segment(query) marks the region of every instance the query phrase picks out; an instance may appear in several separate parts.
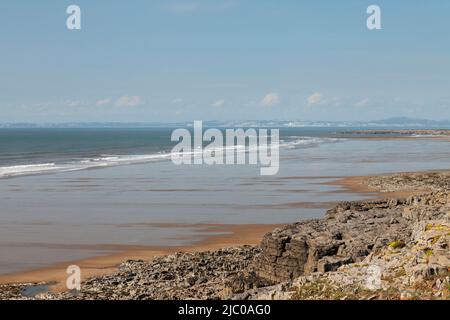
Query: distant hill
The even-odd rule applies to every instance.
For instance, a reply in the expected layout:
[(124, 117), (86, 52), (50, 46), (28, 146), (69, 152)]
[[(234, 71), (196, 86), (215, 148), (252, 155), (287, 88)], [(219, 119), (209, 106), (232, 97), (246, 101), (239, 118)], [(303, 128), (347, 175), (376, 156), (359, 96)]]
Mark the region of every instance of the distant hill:
[(422, 126), (439, 126), (443, 125), (446, 126), (450, 126), (450, 121), (446, 120), (439, 121), (433, 120), (415, 118), (401, 117), (391, 117), (393, 118), (383, 119), (385, 120), (372, 121), (372, 123), (380, 124), (385, 125), (400, 125), (417, 126), (415, 125)]
[[(394, 117), (386, 119), (369, 121), (315, 121), (295, 120), (289, 121), (285, 120), (281, 121), (271, 120), (257, 120), (211, 121), (204, 121), (203, 124), (206, 127), (296, 127), (334, 127), (393, 128), (450, 128), (450, 120), (444, 120), (438, 121), (434, 120), (403, 117)], [(192, 122), (175, 122), (171, 123), (165, 122), (154, 122), (150, 123), (142, 122), (127, 123), (115, 122), (72, 122), (70, 123), (45, 123), (41, 124), (29, 123), (0, 123), (0, 128), (151, 128), (174, 127), (187, 127), (192, 126)]]

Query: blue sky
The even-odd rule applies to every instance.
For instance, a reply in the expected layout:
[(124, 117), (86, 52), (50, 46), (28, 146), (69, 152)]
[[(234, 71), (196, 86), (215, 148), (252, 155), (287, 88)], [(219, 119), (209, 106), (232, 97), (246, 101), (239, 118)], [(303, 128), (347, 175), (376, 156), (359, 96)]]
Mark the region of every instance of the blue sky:
[[(349, 0), (345, 1), (253, 0), (140, 0), (127, 1), (103, 0), (42, 0), (38, 1), (10, 0), (0, 2), (0, 122), (137, 121), (172, 121), (247, 119), (296, 120), (364, 120), (403, 116), (450, 120), (450, 1), (381, 1)], [(66, 7), (71, 4), (80, 5), (82, 12), (82, 31), (69, 31), (66, 27)], [(366, 8), (372, 4), (380, 5), (382, 12), (382, 30), (369, 31), (366, 27)]]

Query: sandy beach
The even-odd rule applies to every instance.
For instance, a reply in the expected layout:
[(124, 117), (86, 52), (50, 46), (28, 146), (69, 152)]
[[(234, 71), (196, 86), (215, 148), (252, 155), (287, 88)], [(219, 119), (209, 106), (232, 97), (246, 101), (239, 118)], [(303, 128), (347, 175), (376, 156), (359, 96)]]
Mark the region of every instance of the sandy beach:
[[(22, 290), (33, 284), (45, 284), (49, 291), (38, 294), (37, 299), (134, 299), (201, 298), (280, 299), (408, 299), (437, 297), (445, 299), (448, 295), (448, 251), (449, 231), (447, 208), (450, 202), (448, 191), (449, 171), (429, 171), (384, 175), (348, 177), (337, 179), (329, 183), (338, 185), (349, 191), (365, 195), (367, 200), (341, 202), (326, 212), (323, 219), (307, 220), (285, 225), (196, 225), (207, 232), (213, 231), (220, 234), (209, 236), (189, 246), (167, 247), (120, 247), (118, 253), (71, 262), (81, 267), (84, 283), (81, 295), (68, 292), (64, 286), (66, 275), (64, 271), (67, 263), (56, 265), (49, 268), (7, 275), (0, 278), (0, 285), (4, 285), (4, 296), (20, 297)], [(365, 286), (367, 269), (375, 258), (383, 268), (384, 288), (359, 291)], [(302, 276), (313, 272), (317, 272), (319, 277)], [(165, 225), (175, 228), (184, 227), (180, 224)], [(339, 246), (341, 251), (331, 250), (335, 246)], [(319, 285), (326, 289), (315, 289)]]
[(66, 269), (68, 265), (76, 265), (80, 267), (82, 271), (82, 280), (92, 277), (115, 272), (119, 264), (127, 260), (149, 260), (155, 257), (171, 254), (177, 252), (192, 252), (212, 250), (230, 246), (249, 245), (257, 245), (261, 240), (263, 235), (277, 227), (279, 225), (196, 225), (207, 231), (220, 232), (222, 235), (210, 236), (194, 245), (174, 247), (129, 247), (115, 248), (118, 252), (110, 255), (94, 257), (77, 261), (70, 261), (47, 268), (5, 275), (0, 275), (0, 284), (23, 283), (36, 283), (40, 282), (53, 283), (51, 287), (54, 291), (66, 290), (65, 283), (67, 278)]
[[(258, 245), (265, 234), (280, 226), (275, 224), (247, 224), (237, 225), (225, 224), (219, 225), (198, 224), (188, 226), (199, 229), (206, 233), (217, 233), (217, 235), (207, 235), (201, 240), (186, 246), (173, 246), (169, 247), (159, 246), (111, 246), (102, 248), (116, 251), (115, 253), (56, 264), (51, 267), (16, 273), (0, 275), (0, 284), (27, 283), (38, 283), (43, 282), (52, 284), (50, 288), (54, 291), (62, 291), (66, 290), (65, 282), (67, 278), (66, 269), (68, 265), (76, 265), (81, 268), (83, 280), (93, 277), (116, 272), (119, 264), (127, 260), (150, 260), (156, 257), (172, 254), (176, 252), (195, 252), (213, 250), (228, 247), (246, 245)], [(384, 192), (368, 187), (366, 183), (370, 176), (339, 177), (332, 181), (325, 184), (341, 187), (344, 191), (332, 191), (336, 192), (348, 192), (362, 195), (367, 199), (381, 199), (389, 197), (405, 197), (424, 192), (428, 190), (419, 190), (388, 192)], [(334, 206), (337, 202), (321, 203), (299, 203), (284, 204), (296, 208), (320, 208), (325, 210)], [(188, 227), (181, 224), (153, 224), (153, 226), (161, 226), (172, 228)], [(317, 177), (322, 179), (331, 177)], [(99, 249), (95, 244), (91, 246)], [(268, 206), (274, 208), (276, 206)]]

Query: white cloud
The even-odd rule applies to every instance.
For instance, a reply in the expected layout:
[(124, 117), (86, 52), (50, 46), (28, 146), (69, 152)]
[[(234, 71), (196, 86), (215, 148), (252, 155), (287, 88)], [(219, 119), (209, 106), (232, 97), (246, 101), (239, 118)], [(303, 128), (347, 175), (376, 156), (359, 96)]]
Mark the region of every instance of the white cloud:
[(175, 98), (177, 99), (173, 99), (172, 102), (173, 104), (177, 104), (182, 102), (183, 100), (180, 98)]
[(279, 104), (280, 100), (280, 95), (277, 93), (269, 93), (261, 100), (260, 104), (261, 106), (270, 107)]
[(309, 106), (315, 105), (320, 103), (323, 102), (323, 97), (321, 93), (317, 92), (307, 98), (307, 102)]
[(369, 99), (365, 98), (366, 99), (363, 99), (359, 101), (354, 104), (355, 107), (366, 107), (369, 103)]
[(225, 104), (225, 100), (218, 100), (214, 102), (214, 104), (213, 102), (211, 106), (214, 107), (221, 107)]
[(134, 107), (142, 105), (143, 103), (142, 99), (138, 96), (122, 96), (115, 101), (115, 106), (120, 107)]
[(96, 105), (99, 106), (106, 105), (111, 103), (112, 99), (108, 98), (104, 98), (106, 99), (101, 99), (96, 102)]
[(77, 107), (82, 105), (83, 103), (82, 101), (78, 100), (66, 100), (64, 103), (65, 106), (70, 107)]

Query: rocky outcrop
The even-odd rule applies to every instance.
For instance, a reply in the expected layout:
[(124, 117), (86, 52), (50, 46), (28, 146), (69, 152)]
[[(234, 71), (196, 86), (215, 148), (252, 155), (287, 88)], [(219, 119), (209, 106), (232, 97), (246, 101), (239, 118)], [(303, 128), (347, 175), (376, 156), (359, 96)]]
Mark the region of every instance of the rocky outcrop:
[[(322, 273), (318, 272), (296, 278), (292, 281), (262, 290), (258, 289), (239, 295), (248, 299), (258, 299), (264, 297), (275, 299), (279, 297), (291, 299), (427, 299), (450, 299), (450, 275), (449, 271), (450, 263), (450, 221), (444, 219), (431, 224), (417, 223), (413, 227), (414, 232), (406, 243), (394, 242), (379, 250), (375, 250), (359, 263), (353, 263), (340, 267), (336, 272)], [(271, 296), (266, 293), (271, 292)]]
[(261, 244), (262, 252), (253, 265), (256, 274), (262, 278), (272, 283), (276, 283), (293, 279), (299, 276), (316, 272), (327, 272), (337, 270), (340, 266), (350, 263), (360, 261), (375, 250), (384, 247), (394, 241), (404, 241), (409, 237), (411, 230), (402, 214), (408, 203), (406, 200), (385, 200), (381, 201), (343, 202), (327, 212), (325, 219), (300, 222), (277, 229), (265, 236)]
[[(293, 299), (450, 299), (450, 194), (444, 190), (418, 196), (412, 196), (405, 200), (389, 201), (382, 203), (362, 203), (351, 206), (341, 205), (330, 211), (325, 222), (325, 226), (332, 221), (336, 222), (331, 228), (338, 226), (341, 231), (343, 245), (352, 249), (343, 254), (344, 250), (338, 248), (335, 254), (328, 255), (331, 251), (320, 246), (315, 246), (315, 242), (306, 239), (305, 243), (311, 243), (310, 249), (302, 251), (308, 258), (298, 257), (297, 263), (286, 265), (280, 257), (286, 254), (292, 256), (291, 246), (287, 245), (296, 237), (297, 233), (293, 233), (287, 239), (280, 229), (267, 235), (265, 241), (284, 244), (284, 249), (277, 251), (263, 248), (261, 255), (255, 258), (257, 269), (263, 267), (262, 272), (257, 274), (269, 279), (274, 283), (283, 283), (262, 290), (257, 288), (235, 295), (240, 298), (253, 299), (286, 297)], [(337, 223), (340, 217), (349, 215), (350, 210), (350, 217), (366, 211), (367, 216), (357, 218), (362, 220), (355, 224), (361, 226), (356, 229)], [(300, 234), (305, 237), (304, 231), (316, 224), (306, 221), (307, 229), (300, 225)], [(361, 243), (368, 243), (368, 254), (362, 256)], [(319, 259), (318, 250), (326, 255)], [(272, 263), (263, 265), (269, 258)], [(351, 237), (355, 237), (356, 243), (351, 242)], [(366, 227), (359, 225), (365, 220)], [(333, 241), (331, 236), (329, 231), (328, 240)], [(384, 228), (373, 227), (373, 223)], [(372, 231), (380, 235), (374, 237)], [(325, 267), (330, 260), (332, 265)], [(307, 235), (314, 235), (315, 230)], [(359, 230), (361, 235), (354, 234)]]
[(140, 300), (195, 299), (216, 299), (225, 298), (229, 293), (224, 285), (228, 281), (247, 268), (249, 264), (260, 251), (258, 247), (245, 246), (237, 248), (225, 248), (220, 250), (194, 253), (177, 253), (172, 255), (156, 258), (150, 262), (138, 261), (128, 261), (120, 265), (118, 273), (91, 279), (83, 283), (81, 292), (67, 292), (59, 294), (42, 294), (35, 297), (41, 299), (104, 299), (121, 300), (136, 299)]
[(392, 135), (396, 136), (400, 135), (411, 136), (450, 136), (450, 130), (446, 129), (399, 129), (397, 130), (354, 130), (350, 131), (340, 132), (341, 134), (362, 135)]
[(410, 173), (404, 173), (381, 176), (376, 176), (372, 177), (367, 180), (367, 185), (382, 192), (387, 192), (411, 190), (445, 191), (450, 190), (450, 172), (447, 171), (443, 172)]

